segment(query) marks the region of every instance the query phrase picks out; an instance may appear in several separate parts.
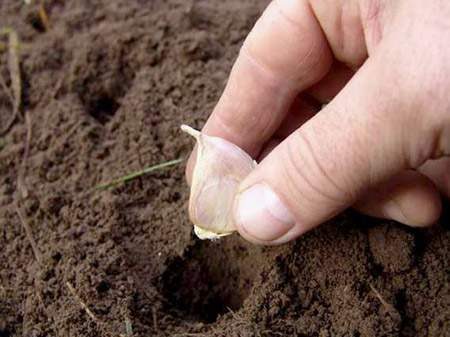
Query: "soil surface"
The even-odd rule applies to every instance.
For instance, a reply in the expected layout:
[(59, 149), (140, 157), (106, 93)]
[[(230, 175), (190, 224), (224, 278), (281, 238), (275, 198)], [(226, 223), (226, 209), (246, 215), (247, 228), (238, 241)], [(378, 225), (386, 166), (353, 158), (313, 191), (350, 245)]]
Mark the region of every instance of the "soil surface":
[[(29, 5), (17, 0), (1, 0), (0, 5), (0, 26), (11, 26), (19, 33), (23, 87), (22, 115), (0, 142), (0, 337), (88, 336), (360, 336), (450, 336), (449, 252), (450, 248), (449, 217), (445, 215), (434, 228), (417, 230), (351, 213), (343, 215), (291, 244), (280, 247), (263, 248), (249, 245), (235, 235), (216, 242), (202, 242), (195, 238), (187, 214), (188, 189), (184, 180), (183, 165), (157, 171), (114, 189), (103, 191), (92, 190), (95, 185), (154, 164), (187, 156), (193, 144), (189, 137), (181, 134), (179, 127), (183, 122), (200, 129), (220, 94), (243, 39), (268, 1), (104, 0), (46, 1), (47, 25), (40, 17), (38, 0)], [(0, 127), (5, 124), (12, 112), (12, 105), (6, 90), (0, 86)], [(0, 75), (10, 87), (7, 52), (0, 53)]]

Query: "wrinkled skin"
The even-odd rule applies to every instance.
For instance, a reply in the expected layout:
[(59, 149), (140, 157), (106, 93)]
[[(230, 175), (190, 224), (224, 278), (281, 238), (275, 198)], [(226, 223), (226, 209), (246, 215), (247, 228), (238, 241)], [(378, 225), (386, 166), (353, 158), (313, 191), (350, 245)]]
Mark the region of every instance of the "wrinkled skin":
[[(450, 2), (445, 0), (275, 0), (269, 5), (248, 36), (232, 69), (227, 86), (204, 128), (204, 133), (228, 139), (262, 162), (240, 185), (240, 192), (235, 202), (235, 223), (242, 236), (253, 242), (265, 244), (276, 244), (288, 242), (349, 207), (354, 207), (368, 214), (393, 219), (411, 226), (426, 226), (434, 223), (441, 213), (440, 192), (448, 197), (450, 193), (450, 14)], [(252, 192), (254, 186), (267, 192), (270, 198)], [(192, 159), (187, 174), (192, 171)]]

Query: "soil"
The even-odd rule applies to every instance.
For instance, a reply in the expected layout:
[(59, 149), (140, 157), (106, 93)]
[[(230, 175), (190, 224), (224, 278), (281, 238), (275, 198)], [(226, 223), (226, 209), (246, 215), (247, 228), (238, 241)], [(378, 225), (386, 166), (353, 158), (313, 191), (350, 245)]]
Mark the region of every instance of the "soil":
[[(279, 247), (257, 247), (244, 242), (236, 235), (214, 242), (200, 241), (193, 236), (187, 213), (188, 189), (184, 180), (183, 165), (154, 172), (117, 188), (104, 191), (92, 190), (96, 185), (149, 165), (187, 156), (192, 146), (192, 140), (179, 132), (182, 122), (200, 128), (218, 99), (241, 42), (268, 1), (154, 0), (45, 1), (50, 26), (46, 27), (40, 18), (38, 0), (29, 5), (17, 0), (1, 0), (0, 5), (0, 26), (12, 26), (20, 36), (21, 66), (24, 92), (21, 112), (29, 117), (29, 122), (22, 116), (1, 140), (0, 161), (0, 336), (209, 336), (450, 336), (449, 252), (450, 246), (448, 206), (439, 224), (430, 229), (414, 230), (396, 224), (347, 213), (290, 244)], [(4, 125), (12, 112), (12, 105), (4, 89), (0, 93), (0, 125)], [(0, 53), (0, 75), (10, 84), (6, 52)], [(32, 133), (28, 156), (24, 157), (28, 127)]]

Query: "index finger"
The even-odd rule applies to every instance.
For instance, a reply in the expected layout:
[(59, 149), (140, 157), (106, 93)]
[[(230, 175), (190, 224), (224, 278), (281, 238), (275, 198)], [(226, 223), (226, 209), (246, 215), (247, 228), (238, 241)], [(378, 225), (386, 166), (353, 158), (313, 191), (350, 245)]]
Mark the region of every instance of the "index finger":
[(320, 80), (328, 71), (332, 62), (332, 55), (320, 26), (306, 0), (274, 0), (266, 9), (249, 34), (232, 69), (226, 88), (206, 124), (203, 130), (206, 134), (223, 138), (237, 145), (254, 157), (257, 156), (262, 147), (277, 129), (285, 117), (293, 101), (299, 92)]

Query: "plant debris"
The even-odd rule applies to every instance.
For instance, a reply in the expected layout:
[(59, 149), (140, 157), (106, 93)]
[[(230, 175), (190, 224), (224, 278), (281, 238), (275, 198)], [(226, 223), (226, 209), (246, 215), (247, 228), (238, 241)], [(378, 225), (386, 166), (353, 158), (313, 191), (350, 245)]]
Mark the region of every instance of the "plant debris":
[(163, 163), (151, 166), (139, 171), (134, 172), (119, 178), (107, 183), (100, 184), (95, 187), (96, 190), (102, 190), (118, 186), (119, 185), (142, 176), (149, 173), (165, 168), (176, 165), (182, 162), (184, 159), (177, 159), (169, 161)]
[(20, 109), (22, 102), (22, 83), (21, 78), (20, 67), (19, 38), (17, 32), (13, 29), (8, 27), (0, 30), (0, 35), (8, 35), (8, 66), (10, 74), (11, 85), (14, 101), (12, 102), (13, 106), (13, 110), (12, 115), (9, 120), (6, 124), (4, 128), (0, 130), (0, 135), (4, 134), (9, 131), (12, 126), (16, 120), (19, 114)]

